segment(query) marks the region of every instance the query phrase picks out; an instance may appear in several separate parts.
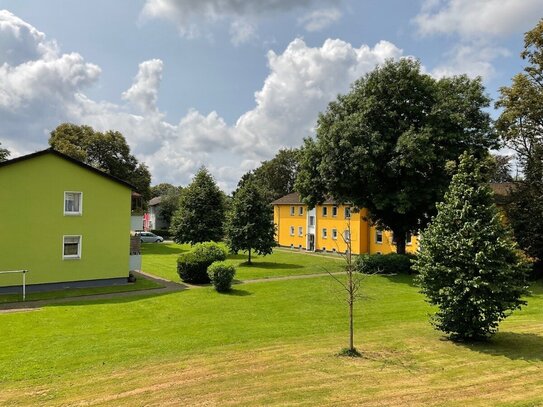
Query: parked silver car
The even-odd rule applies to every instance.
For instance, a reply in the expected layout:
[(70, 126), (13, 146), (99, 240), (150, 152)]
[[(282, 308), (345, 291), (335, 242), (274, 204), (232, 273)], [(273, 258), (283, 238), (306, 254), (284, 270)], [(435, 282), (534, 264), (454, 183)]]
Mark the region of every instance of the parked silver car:
[(139, 232), (139, 235), (142, 243), (156, 242), (156, 243), (165, 241), (164, 240), (164, 238), (153, 233), (149, 232)]

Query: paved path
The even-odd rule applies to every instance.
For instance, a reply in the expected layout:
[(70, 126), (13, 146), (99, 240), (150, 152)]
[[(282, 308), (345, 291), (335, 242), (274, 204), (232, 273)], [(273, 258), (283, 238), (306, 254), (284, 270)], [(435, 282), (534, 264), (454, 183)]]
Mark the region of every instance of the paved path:
[[(164, 286), (160, 288), (114, 293), (96, 294), (73, 297), (22, 302), (0, 304), (0, 314), (34, 310), (38, 310), (42, 307), (52, 304), (69, 303), (74, 302), (100, 300), (161, 295), (189, 289), (207, 287), (211, 284), (201, 285), (194, 285), (182, 283), (178, 283), (147, 273), (141, 271), (139, 272), (134, 272), (134, 274), (143, 276)], [(235, 285), (267, 282), (274, 281), (306, 279), (328, 276), (328, 273), (315, 273), (313, 274), (305, 274), (255, 279), (239, 280), (235, 281)], [(331, 275), (340, 275), (344, 272), (336, 272)]]
[(95, 294), (64, 298), (41, 300), (22, 302), (0, 304), (0, 313), (8, 313), (26, 310), (38, 309), (49, 304), (68, 303), (73, 302), (127, 298), (141, 296), (152, 296), (171, 293), (183, 290), (189, 288), (187, 285), (175, 282), (142, 272), (134, 272), (135, 275), (141, 275), (162, 285), (164, 287), (141, 290), (113, 293)]

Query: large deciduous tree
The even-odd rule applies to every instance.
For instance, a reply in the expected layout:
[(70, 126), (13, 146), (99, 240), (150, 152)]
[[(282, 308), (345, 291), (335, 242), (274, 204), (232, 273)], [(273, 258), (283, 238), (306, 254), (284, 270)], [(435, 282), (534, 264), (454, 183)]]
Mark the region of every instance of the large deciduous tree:
[(231, 252), (236, 253), (240, 251), (248, 251), (248, 264), (251, 264), (251, 253), (253, 251), (261, 255), (271, 254), (273, 246), (275, 245), (275, 227), (273, 219), (273, 210), (260, 186), (250, 177), (235, 193), (231, 203), (231, 208), (228, 215), (226, 230), (226, 242)]
[(371, 220), (379, 226), (393, 231), (397, 242), (397, 253), (405, 253), (405, 235), (425, 226), (430, 216), (435, 213), (435, 203), (441, 199), (450, 179), (446, 166), (448, 160), (457, 160), (463, 151), (469, 150), (479, 155), (486, 154), (487, 148), (496, 146), (496, 138), (491, 130), (489, 115), (484, 110), (490, 102), (484, 91), (480, 78), (473, 80), (464, 75), (437, 80), (421, 72), (419, 61), (403, 59), (397, 62), (388, 61), (354, 83), (349, 94), (338, 96), (318, 118), (316, 139), (306, 139), (302, 152), (297, 188), (306, 203), (313, 206), (324, 200), (328, 194), (337, 201), (368, 208)]
[(88, 164), (135, 186), (137, 190), (143, 197), (145, 202), (149, 200), (151, 195), (150, 189), (151, 175), (146, 165), (140, 162), (130, 153), (130, 149), (123, 135), (117, 131), (97, 132), (91, 126), (63, 123), (53, 130), (49, 139), (49, 145), (56, 150)]
[(278, 198), (293, 192), (298, 171), (299, 154), (299, 150), (295, 149), (282, 149), (277, 153), (273, 159), (262, 162), (260, 166), (254, 170), (244, 175), (238, 184), (238, 188), (242, 186), (246, 180), (250, 178), (252, 183), (256, 184), (261, 188), (265, 195), (266, 200), (270, 202)]
[(419, 281), (428, 301), (439, 308), (433, 319), (434, 326), (446, 333), (454, 340), (476, 340), (486, 338), (497, 330), (498, 324), (512, 311), (525, 304), (521, 297), (527, 290), (527, 271), (526, 264), (515, 244), (511, 234), (493, 200), (493, 194), (488, 184), (487, 174), (479, 160), (468, 154), (464, 154), (442, 203), (437, 204), (438, 212), (422, 235), (420, 243), (420, 250), (413, 267), (419, 274)]
[(9, 150), (6, 149), (1, 147), (1, 141), (0, 143), (0, 162), (3, 161), (7, 160), (9, 158), (10, 154)]
[(540, 272), (543, 267), (543, 223), (539, 220), (543, 218), (543, 38), (543, 20), (540, 20), (536, 27), (524, 35), (524, 49), (520, 56), (528, 63), (523, 71), (513, 77), (511, 86), (500, 88), (500, 97), (495, 106), (503, 109), (496, 125), (499, 134), (507, 146), (515, 151), (517, 160), (522, 169), (524, 178), (518, 182), (511, 198), (512, 202), (507, 207), (507, 214), (520, 247), (535, 260), (536, 270)]
[(224, 194), (216, 184), (213, 178), (206, 168), (202, 167), (197, 173), (191, 183), (182, 192), (179, 201), (179, 207), (173, 216), (170, 230), (174, 238), (177, 243), (188, 243), (193, 244), (208, 241), (218, 241), (222, 239), (224, 234), (225, 200)]

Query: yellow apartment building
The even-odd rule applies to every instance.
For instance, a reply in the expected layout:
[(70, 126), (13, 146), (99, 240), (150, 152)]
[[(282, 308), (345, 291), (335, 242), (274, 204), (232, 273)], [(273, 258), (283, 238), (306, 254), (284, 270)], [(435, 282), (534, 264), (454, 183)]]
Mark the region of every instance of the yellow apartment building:
[[(372, 253), (388, 254), (396, 251), (392, 232), (379, 230), (367, 220), (367, 209), (356, 212), (348, 205), (339, 205), (330, 199), (310, 210), (302, 203), (298, 193), (291, 193), (272, 202), (274, 206), (274, 221), (277, 227), (276, 240), (279, 246), (301, 249), (309, 251), (346, 252), (348, 240), (351, 244), (353, 254)], [(413, 252), (417, 250), (418, 244), (416, 236), (408, 236), (406, 240), (406, 252)]]

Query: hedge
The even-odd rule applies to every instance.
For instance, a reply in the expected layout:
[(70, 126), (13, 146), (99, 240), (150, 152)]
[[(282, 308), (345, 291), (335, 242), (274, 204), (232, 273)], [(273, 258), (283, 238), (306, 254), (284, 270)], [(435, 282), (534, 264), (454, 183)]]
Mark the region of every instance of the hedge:
[(416, 256), (412, 254), (404, 254), (391, 253), (386, 255), (378, 254), (363, 254), (357, 257), (355, 261), (355, 266), (358, 272), (368, 274), (412, 274), (413, 272), (411, 267), (412, 261)]

